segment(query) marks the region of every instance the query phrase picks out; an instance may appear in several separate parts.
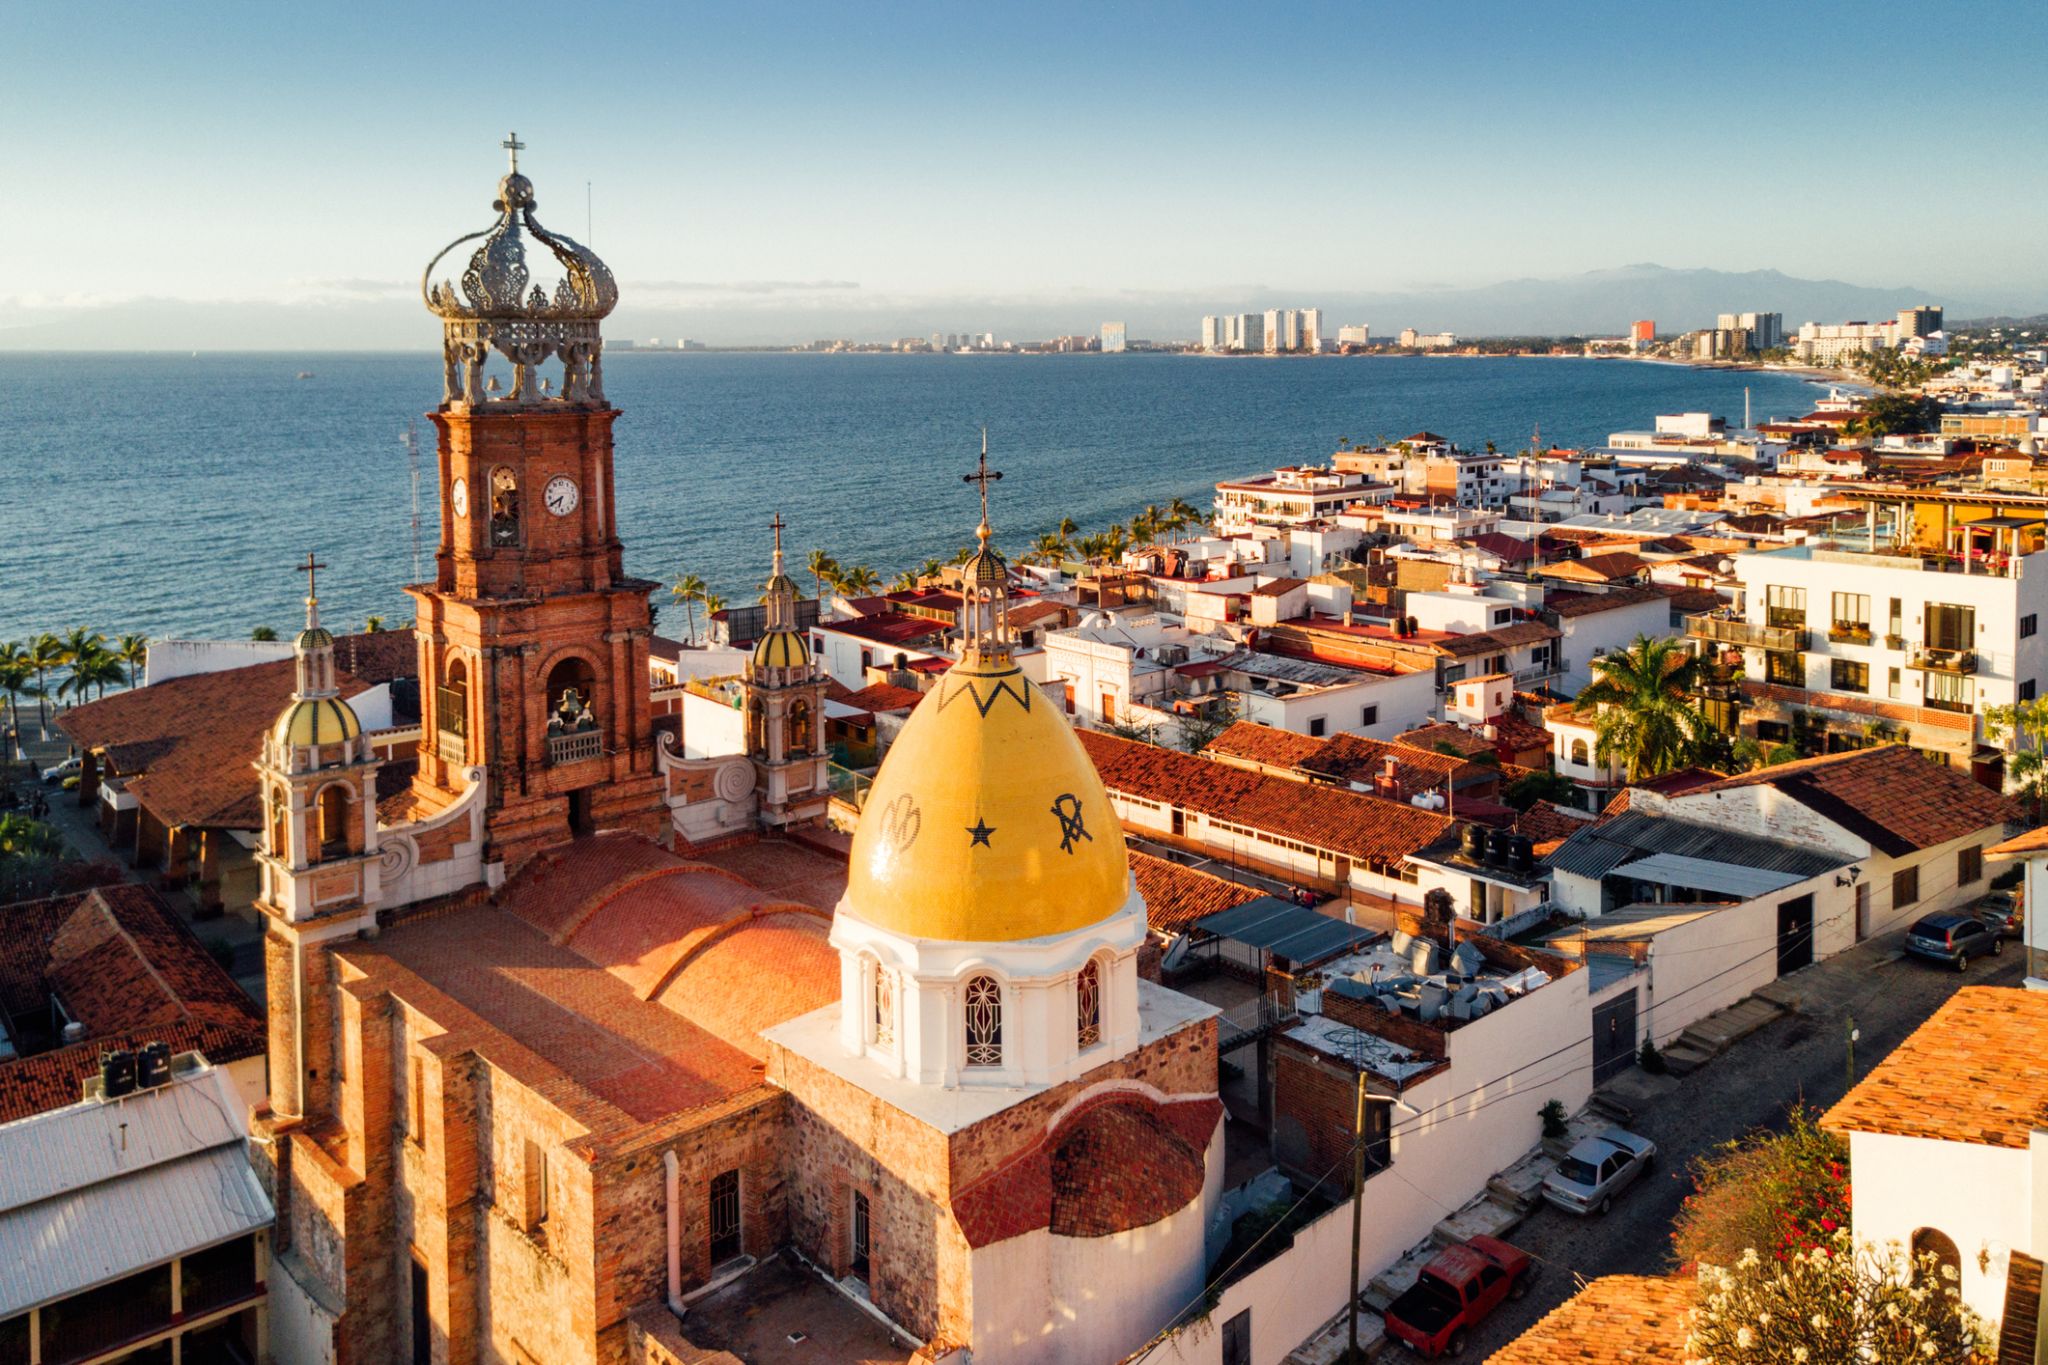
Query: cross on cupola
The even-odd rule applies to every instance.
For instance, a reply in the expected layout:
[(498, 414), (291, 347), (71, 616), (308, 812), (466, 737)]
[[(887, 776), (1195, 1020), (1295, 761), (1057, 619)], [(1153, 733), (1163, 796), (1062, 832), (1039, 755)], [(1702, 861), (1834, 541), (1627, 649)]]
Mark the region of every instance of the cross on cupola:
[(500, 146), (507, 150), (510, 156), (510, 171), (514, 174), (518, 173), (517, 157), (520, 151), (525, 149), (526, 145), (518, 139), (515, 131), (508, 134), (508, 138)]
[(1011, 644), (1007, 614), (1008, 569), (991, 544), (992, 530), (989, 518), (989, 485), (1002, 479), (1002, 472), (989, 469), (987, 429), (982, 429), (982, 446), (975, 473), (962, 476), (964, 481), (978, 486), (982, 514), (975, 533), (980, 546), (964, 567), (962, 588), (967, 610), (963, 638), (963, 649), (1007, 659)]
[(773, 548), (775, 572), (781, 574), (783, 560), (782, 533), (786, 526), (778, 510), (773, 515), (769, 524), (774, 536), (774, 544)]
[(317, 625), (317, 572), (329, 566), (318, 561), (314, 552), (308, 551), (303, 562), (296, 567), (307, 575), (308, 589), (305, 601), (308, 611), (308, 628)]

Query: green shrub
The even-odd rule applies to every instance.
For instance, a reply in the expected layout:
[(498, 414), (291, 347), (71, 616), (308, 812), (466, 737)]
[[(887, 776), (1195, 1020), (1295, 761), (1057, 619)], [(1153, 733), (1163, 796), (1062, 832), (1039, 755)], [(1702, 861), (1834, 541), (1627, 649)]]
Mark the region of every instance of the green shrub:
[(1543, 1138), (1551, 1140), (1562, 1140), (1568, 1133), (1567, 1114), (1561, 1101), (1554, 1098), (1547, 1101), (1539, 1111), (1542, 1128)]

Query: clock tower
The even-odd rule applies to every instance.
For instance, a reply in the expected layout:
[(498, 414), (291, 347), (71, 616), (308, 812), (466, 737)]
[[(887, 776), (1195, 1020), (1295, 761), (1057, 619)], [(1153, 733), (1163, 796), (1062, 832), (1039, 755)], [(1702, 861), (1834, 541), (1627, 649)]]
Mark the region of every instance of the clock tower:
[[(444, 395), (430, 419), (438, 432), (439, 541), (433, 583), (413, 585), (421, 666), (422, 738), (415, 796), (429, 810), (455, 799), (472, 767), (485, 772), (488, 841), (484, 857), (508, 875), (548, 845), (600, 829), (629, 828), (665, 840), (668, 829), (650, 710), (648, 664), (654, 583), (624, 575), (613, 493), (612, 428), (618, 414), (603, 394), (600, 322), (617, 303), (617, 287), (606, 265), (586, 247), (540, 226), (532, 182), (517, 169), (517, 135), (507, 140), (513, 164), (497, 188), (495, 225), (445, 247), (422, 275), (425, 303), (444, 322)], [(444, 261), (470, 246), (457, 282), (434, 278)], [(507, 385), (490, 368), (510, 369)]]

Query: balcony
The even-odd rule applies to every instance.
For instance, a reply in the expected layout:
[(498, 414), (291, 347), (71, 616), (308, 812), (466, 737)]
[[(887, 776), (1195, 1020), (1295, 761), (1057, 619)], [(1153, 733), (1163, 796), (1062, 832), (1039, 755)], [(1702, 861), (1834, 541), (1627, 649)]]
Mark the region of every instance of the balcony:
[(435, 752), (442, 761), (459, 766), (467, 763), (467, 743), (465, 735), (442, 728), (437, 734), (436, 748)]
[(549, 764), (557, 766), (599, 757), (603, 751), (601, 730), (594, 728), (563, 733), (552, 733), (547, 736), (547, 751)]
[(1828, 639), (1832, 642), (1865, 645), (1871, 644), (1873, 636), (1868, 622), (1837, 621), (1832, 623), (1827, 633)]
[(1915, 648), (1912, 654), (1910, 666), (1918, 670), (1963, 675), (1972, 675), (1977, 671), (1977, 657), (1973, 649)]
[(1806, 650), (1809, 646), (1809, 631), (1804, 627), (1759, 624), (1715, 612), (1687, 616), (1687, 633), (1690, 637), (1718, 644), (1785, 652)]

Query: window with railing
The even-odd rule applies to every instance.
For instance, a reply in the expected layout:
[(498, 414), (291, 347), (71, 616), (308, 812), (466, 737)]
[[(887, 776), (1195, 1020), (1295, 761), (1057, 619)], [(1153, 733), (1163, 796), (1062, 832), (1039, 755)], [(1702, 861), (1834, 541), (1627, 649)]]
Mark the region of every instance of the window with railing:
[(1832, 594), (1830, 638), (1837, 641), (1866, 642), (1871, 638), (1870, 611), (1870, 597), (1865, 594), (1836, 592)]
[(1766, 624), (1778, 627), (1802, 628), (1807, 624), (1805, 588), (1772, 585), (1766, 587)]
[(1965, 713), (1971, 710), (1973, 698), (1973, 681), (1966, 675), (1943, 672), (1926, 672), (1925, 679), (1924, 704), (1931, 709)]
[(1924, 644), (1930, 649), (1957, 651), (1972, 649), (1976, 638), (1975, 615), (1974, 608), (1964, 605), (1929, 603), (1925, 609)]

